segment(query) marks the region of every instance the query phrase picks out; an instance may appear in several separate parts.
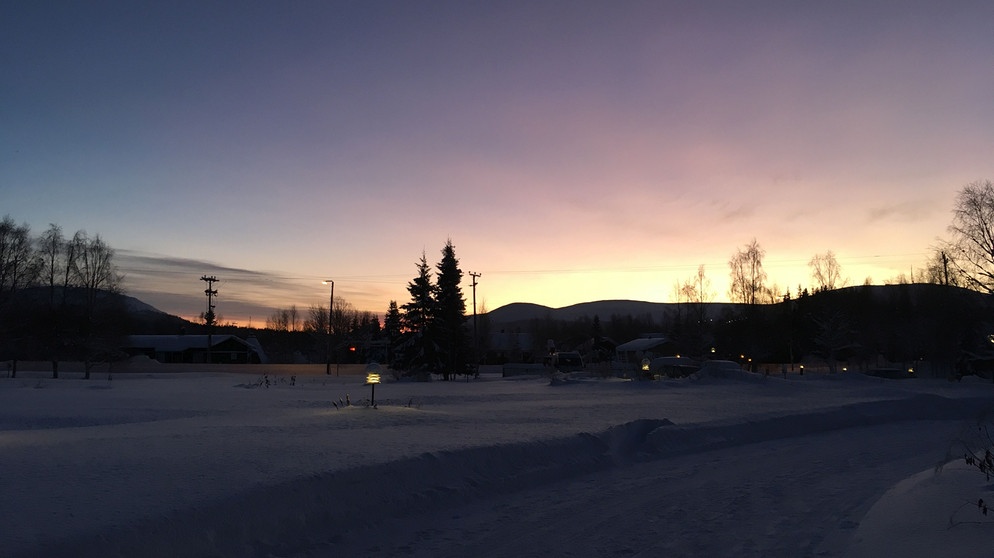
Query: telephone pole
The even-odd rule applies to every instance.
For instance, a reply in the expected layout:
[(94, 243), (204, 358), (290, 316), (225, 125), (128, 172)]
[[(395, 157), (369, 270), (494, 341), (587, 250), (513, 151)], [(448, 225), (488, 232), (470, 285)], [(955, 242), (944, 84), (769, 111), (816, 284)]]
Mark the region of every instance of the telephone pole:
[(218, 291), (213, 288), (213, 283), (220, 281), (214, 275), (210, 276), (204, 275), (199, 279), (206, 282), (208, 286), (204, 291), (207, 297), (207, 310), (204, 316), (205, 324), (207, 328), (207, 362), (212, 364), (212, 331), (215, 320), (213, 297), (217, 295)]
[(334, 315), (333, 311), (334, 297), (334, 281), (329, 279), (322, 282), (324, 284), (330, 284), (329, 312), (328, 315), (327, 341), (326, 354), (326, 375), (330, 375), (332, 348), (332, 335), (333, 331), (332, 326)]
[(477, 280), (483, 274), (472, 272), (467, 273), (472, 277), (472, 281), (471, 286), (473, 290), (473, 337), (474, 341), (473, 348), (474, 364), (476, 367), (476, 374), (479, 375), (479, 348), (477, 328), (476, 294)]

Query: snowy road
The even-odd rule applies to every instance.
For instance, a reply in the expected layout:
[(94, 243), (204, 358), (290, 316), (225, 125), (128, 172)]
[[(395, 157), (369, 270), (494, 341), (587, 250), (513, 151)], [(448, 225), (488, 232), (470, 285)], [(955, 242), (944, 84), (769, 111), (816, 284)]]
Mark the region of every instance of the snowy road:
[(563, 556), (589, 557), (740, 556), (843, 556), (869, 506), (891, 486), (907, 476), (935, 465), (943, 456), (945, 447), (963, 425), (957, 421), (888, 424), (771, 441), (628, 465), (508, 495), (501, 495), (416, 517), (391, 519), (299, 556), (310, 558), (330, 558), (337, 555), (450, 557)]

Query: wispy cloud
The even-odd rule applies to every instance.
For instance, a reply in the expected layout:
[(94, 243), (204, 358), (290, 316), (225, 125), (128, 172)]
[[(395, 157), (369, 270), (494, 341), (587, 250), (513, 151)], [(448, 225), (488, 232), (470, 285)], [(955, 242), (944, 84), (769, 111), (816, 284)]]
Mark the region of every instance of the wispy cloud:
[(921, 200), (910, 200), (901, 202), (871, 207), (867, 211), (867, 217), (868, 221), (872, 222), (884, 220), (902, 222), (915, 221), (926, 217), (933, 209), (929, 202)]
[(225, 266), (206, 261), (122, 250), (117, 252), (118, 269), (125, 275), (125, 289), (130, 285), (140, 286), (140, 290), (128, 292), (161, 310), (186, 317), (194, 317), (206, 310), (205, 282), (200, 279), (204, 276), (215, 276), (219, 281), (213, 285), (218, 290), (217, 311), (222, 318), (244, 322), (251, 318), (255, 325), (261, 326), (274, 309), (294, 305), (318, 304), (317, 295), (320, 291), (315, 287), (312, 294), (301, 288), (302, 284), (317, 282), (304, 278), (293, 278), (270, 272)]
[[(200, 279), (204, 276), (215, 276), (218, 280), (213, 287), (218, 291), (216, 312), (226, 321), (235, 321), (244, 324), (251, 320), (253, 326), (263, 326), (267, 318), (277, 309), (296, 305), (301, 312), (312, 306), (328, 306), (330, 294), (329, 287), (322, 284), (323, 278), (227, 266), (203, 260), (160, 255), (131, 250), (117, 250), (117, 266), (124, 276), (125, 289), (128, 293), (163, 311), (188, 318), (195, 318), (206, 310), (206, 283)], [(380, 311), (381, 301), (390, 298), (398, 283), (405, 281), (399, 277), (371, 277), (348, 276), (336, 281), (336, 300), (346, 300), (361, 310)], [(367, 304), (366, 300), (376, 300), (376, 305)]]

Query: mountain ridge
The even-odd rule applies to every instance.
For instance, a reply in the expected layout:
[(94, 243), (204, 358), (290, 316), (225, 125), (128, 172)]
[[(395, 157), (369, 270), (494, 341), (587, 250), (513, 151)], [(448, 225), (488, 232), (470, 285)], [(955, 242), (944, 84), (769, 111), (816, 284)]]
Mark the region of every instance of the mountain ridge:
[[(499, 307), (485, 314), (493, 324), (513, 324), (539, 319), (549, 319), (561, 321), (572, 321), (585, 317), (597, 316), (604, 321), (614, 315), (631, 316), (651, 315), (657, 323), (663, 322), (666, 315), (681, 306), (689, 306), (695, 303), (654, 302), (620, 299), (577, 303), (559, 308), (555, 308), (534, 303), (516, 302)], [(988, 307), (994, 304), (994, 296), (959, 287), (922, 283), (889, 285), (859, 285), (819, 292), (807, 296), (828, 301), (837, 300), (837, 297), (864, 291), (874, 298), (901, 296), (920, 297), (931, 290), (946, 289), (972, 299), (978, 304)], [(713, 318), (720, 316), (727, 310), (733, 311), (748, 306), (740, 303), (720, 302), (708, 302), (708, 315)], [(778, 302), (773, 304), (760, 304), (761, 308), (775, 306), (785, 302)]]

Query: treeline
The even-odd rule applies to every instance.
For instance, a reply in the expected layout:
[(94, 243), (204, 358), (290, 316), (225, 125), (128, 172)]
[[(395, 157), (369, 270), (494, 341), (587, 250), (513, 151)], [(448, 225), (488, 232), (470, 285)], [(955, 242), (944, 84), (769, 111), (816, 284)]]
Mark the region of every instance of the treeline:
[(340, 297), (333, 300), (334, 310), (330, 314), (328, 307), (323, 305), (310, 306), (305, 312), (301, 312), (295, 305), (275, 310), (267, 320), (265, 329), (254, 333), (262, 341), (272, 362), (323, 362), (339, 364), (360, 363), (374, 361), (384, 361), (387, 357), (379, 318), (372, 312), (358, 310), (349, 302)]
[(737, 359), (746, 354), (746, 362), (755, 365), (761, 362), (796, 363), (806, 360), (821, 362), (833, 373), (843, 365), (862, 370), (883, 367), (917, 368), (927, 362), (932, 373), (945, 376), (955, 374), (966, 360), (986, 358), (990, 351), (987, 338), (993, 331), (989, 318), (992, 307), (990, 296), (954, 286), (921, 283), (881, 286), (860, 286), (823, 292), (763, 307), (747, 307), (736, 316), (714, 322), (714, 344), (725, 358)]
[(120, 292), (122, 279), (114, 263), (114, 252), (98, 235), (91, 236), (81, 229), (68, 238), (58, 225), (53, 224), (38, 236), (33, 236), (27, 224), (19, 225), (8, 215), (0, 221), (0, 360), (10, 361), (15, 375), (17, 360), (51, 360), (54, 377), (58, 377), (58, 362), (68, 360), (82, 361), (87, 379), (94, 363), (123, 357), (120, 340), (127, 326), (128, 316), (121, 298), (113, 295)]
[(956, 374), (981, 361), (986, 367), (994, 363), (994, 353), (990, 340), (994, 327), (991, 319), (994, 302), (989, 295), (960, 287), (922, 283), (879, 286), (856, 286), (809, 294), (772, 304), (753, 305), (673, 304), (662, 315), (647, 313), (631, 315), (585, 316), (570, 320), (537, 318), (501, 327), (527, 341), (516, 347), (485, 348), (483, 362), (497, 364), (510, 361), (540, 362), (551, 339), (559, 350), (579, 350), (590, 363), (614, 358), (614, 346), (650, 332), (667, 336), (671, 353), (701, 359), (730, 359), (755, 368), (765, 363), (819, 362), (831, 371), (839, 371), (844, 365), (856, 370), (895, 366), (916, 368), (926, 362), (931, 373), (943, 376)]

